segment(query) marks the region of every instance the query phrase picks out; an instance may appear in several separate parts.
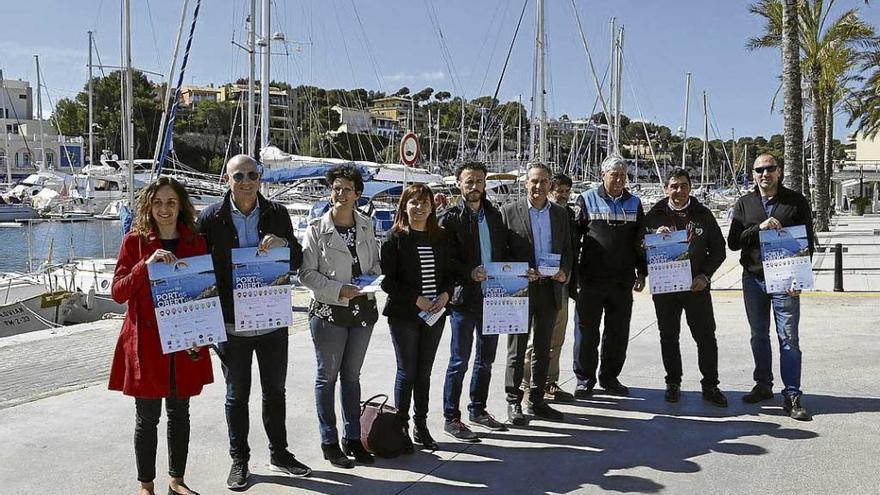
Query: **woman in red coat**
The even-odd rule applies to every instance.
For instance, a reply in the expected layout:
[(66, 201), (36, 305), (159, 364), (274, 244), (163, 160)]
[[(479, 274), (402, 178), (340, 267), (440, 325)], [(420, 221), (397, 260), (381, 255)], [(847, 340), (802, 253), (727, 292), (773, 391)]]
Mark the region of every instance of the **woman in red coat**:
[(189, 420), (189, 398), (200, 393), (203, 386), (213, 381), (210, 356), (206, 348), (195, 348), (169, 354), (162, 353), (148, 276), (147, 264), (161, 262), (172, 263), (178, 259), (207, 253), (205, 240), (195, 233), (195, 211), (184, 188), (174, 179), (162, 177), (141, 191), (131, 232), (124, 236), (118, 257), (112, 287), (112, 298), (119, 303), (128, 302), (128, 307), (116, 347), (108, 388), (135, 397), (136, 419), (134, 442), (140, 495), (153, 495), (156, 467), (157, 427), (164, 397), (168, 422), (169, 494), (197, 494), (186, 486), (183, 480), (187, 458), (190, 429)]

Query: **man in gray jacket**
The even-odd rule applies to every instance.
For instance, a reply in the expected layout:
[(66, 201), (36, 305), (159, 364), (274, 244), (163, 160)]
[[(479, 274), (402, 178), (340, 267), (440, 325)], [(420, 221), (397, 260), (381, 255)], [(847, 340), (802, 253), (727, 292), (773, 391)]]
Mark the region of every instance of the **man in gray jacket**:
[[(529, 320), (533, 343), (533, 352), (528, 413), (546, 419), (561, 420), (564, 416), (545, 402), (544, 391), (549, 362), (549, 349), (554, 323), (561, 305), (567, 303), (563, 290), (563, 285), (570, 275), (573, 255), (570, 234), (569, 216), (564, 208), (548, 200), (551, 172), (545, 164), (534, 163), (529, 166), (526, 182), (526, 199), (505, 205), (502, 209), (504, 223), (510, 231), (512, 252), (515, 261), (529, 261)], [(523, 376), (523, 363), (530, 334), (509, 334), (508, 339), (508, 358), (505, 385), (507, 393), (509, 423), (516, 425), (527, 424), (521, 405), (523, 393), (520, 387)], [(554, 273), (539, 273), (537, 269), (540, 260), (552, 254), (559, 255), (559, 269)]]

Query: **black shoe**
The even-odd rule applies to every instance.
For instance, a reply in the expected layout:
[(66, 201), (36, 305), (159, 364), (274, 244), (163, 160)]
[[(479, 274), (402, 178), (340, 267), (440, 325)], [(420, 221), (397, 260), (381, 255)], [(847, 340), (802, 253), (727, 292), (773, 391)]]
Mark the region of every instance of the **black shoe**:
[(801, 421), (811, 421), (812, 419), (810, 415), (802, 404), (801, 401), (801, 394), (790, 396), (786, 395), (783, 404), (783, 408), (790, 416), (793, 419)]
[(335, 467), (347, 469), (355, 467), (353, 461), (347, 457), (345, 453), (341, 450), (338, 443), (323, 444), (322, 442), (321, 447), (324, 459), (329, 461)]
[(600, 385), (606, 393), (610, 395), (625, 396), (629, 396), (629, 389), (617, 380), (614, 380)]
[(716, 406), (724, 408), (728, 406), (728, 402), (726, 397), (723, 394), (718, 387), (716, 387), (707, 390), (703, 390), (702, 394), (702, 398)]
[(422, 424), (415, 424), (413, 431), (413, 439), (415, 443), (419, 443), (428, 450), (436, 450), (439, 448), (439, 444), (435, 441), (428, 430), (426, 425)]
[(509, 403), (508, 406), (508, 422), (515, 426), (525, 426), (527, 423), (526, 419), (523, 413), (522, 408), (520, 403)]
[(564, 390), (555, 382), (546, 385), (544, 392), (544, 396), (545, 400), (552, 400), (557, 402), (568, 403), (574, 402), (574, 396), (570, 393)]
[(308, 477), (311, 473), (311, 469), (297, 460), (293, 454), (285, 450), (281, 454), (270, 456), (270, 463), (267, 469), (296, 477)]
[[(169, 486), (168, 491), (168, 495), (184, 495), (179, 492), (175, 491), (171, 486)], [(180, 485), (187, 489), (193, 495), (199, 495), (199, 493), (195, 491), (190, 488), (184, 483), (180, 483)]]
[(592, 396), (596, 381), (591, 379), (584, 382), (579, 382), (575, 389), (574, 396), (575, 399), (583, 399), (588, 398)]
[[(672, 403), (676, 403), (679, 402), (680, 396), (680, 384), (674, 383), (670, 383), (666, 385), (666, 390), (664, 396), (665, 401)], [(705, 398), (705, 391), (704, 396)]]
[(405, 425), (403, 429), (404, 437), (404, 453), (408, 454), (412, 454), (414, 451), (414, 447), (413, 442), (411, 436), (409, 432), (409, 426)]
[(751, 404), (760, 402), (766, 400), (772, 399), (774, 395), (771, 388), (761, 384), (756, 384), (749, 393), (745, 394), (742, 398), (743, 402)]
[(527, 408), (527, 413), (531, 415), (550, 420), (557, 421), (563, 420), (564, 414), (554, 409), (544, 402), (541, 402), (536, 404), (530, 404)]
[(375, 461), (373, 455), (366, 450), (359, 439), (354, 440), (343, 438), (342, 441), (342, 450), (346, 455), (354, 458), (358, 463), (367, 464), (373, 464)]
[(250, 474), (248, 468), (247, 461), (240, 461), (234, 460), (231, 467), (226, 483), (227, 488), (233, 490), (237, 490), (245, 488), (247, 485), (247, 480)]

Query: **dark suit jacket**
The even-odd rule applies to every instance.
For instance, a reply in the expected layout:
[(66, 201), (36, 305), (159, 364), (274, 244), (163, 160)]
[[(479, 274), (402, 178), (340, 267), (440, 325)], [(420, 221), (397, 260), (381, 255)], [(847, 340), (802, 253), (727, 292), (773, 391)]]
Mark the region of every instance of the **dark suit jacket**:
[[(514, 261), (528, 261), (530, 268), (537, 268), (537, 263), (534, 256), (534, 245), (530, 217), (528, 210), (529, 204), (527, 198), (505, 205), (501, 211), (504, 222), (511, 234), (510, 243)], [(573, 261), (573, 254), (570, 229), (570, 217), (565, 208), (550, 202), (551, 244), (552, 253), (561, 254), (560, 265), (561, 270), (570, 278)], [(568, 302), (563, 298), (563, 284), (551, 280), (557, 309)]]

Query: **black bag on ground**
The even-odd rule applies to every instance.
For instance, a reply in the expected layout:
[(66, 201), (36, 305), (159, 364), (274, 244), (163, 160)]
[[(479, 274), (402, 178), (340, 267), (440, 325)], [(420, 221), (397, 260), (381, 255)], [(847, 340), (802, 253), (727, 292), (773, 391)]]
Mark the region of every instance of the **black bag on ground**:
[[(399, 417), (397, 409), (387, 405), (388, 396), (384, 394), (378, 394), (363, 402), (361, 410), (360, 422), (361, 430), (361, 441), (364, 448), (374, 455), (382, 457), (395, 457), (405, 452), (407, 444), (405, 434), (403, 420)], [(376, 401), (383, 398), (381, 402)]]

